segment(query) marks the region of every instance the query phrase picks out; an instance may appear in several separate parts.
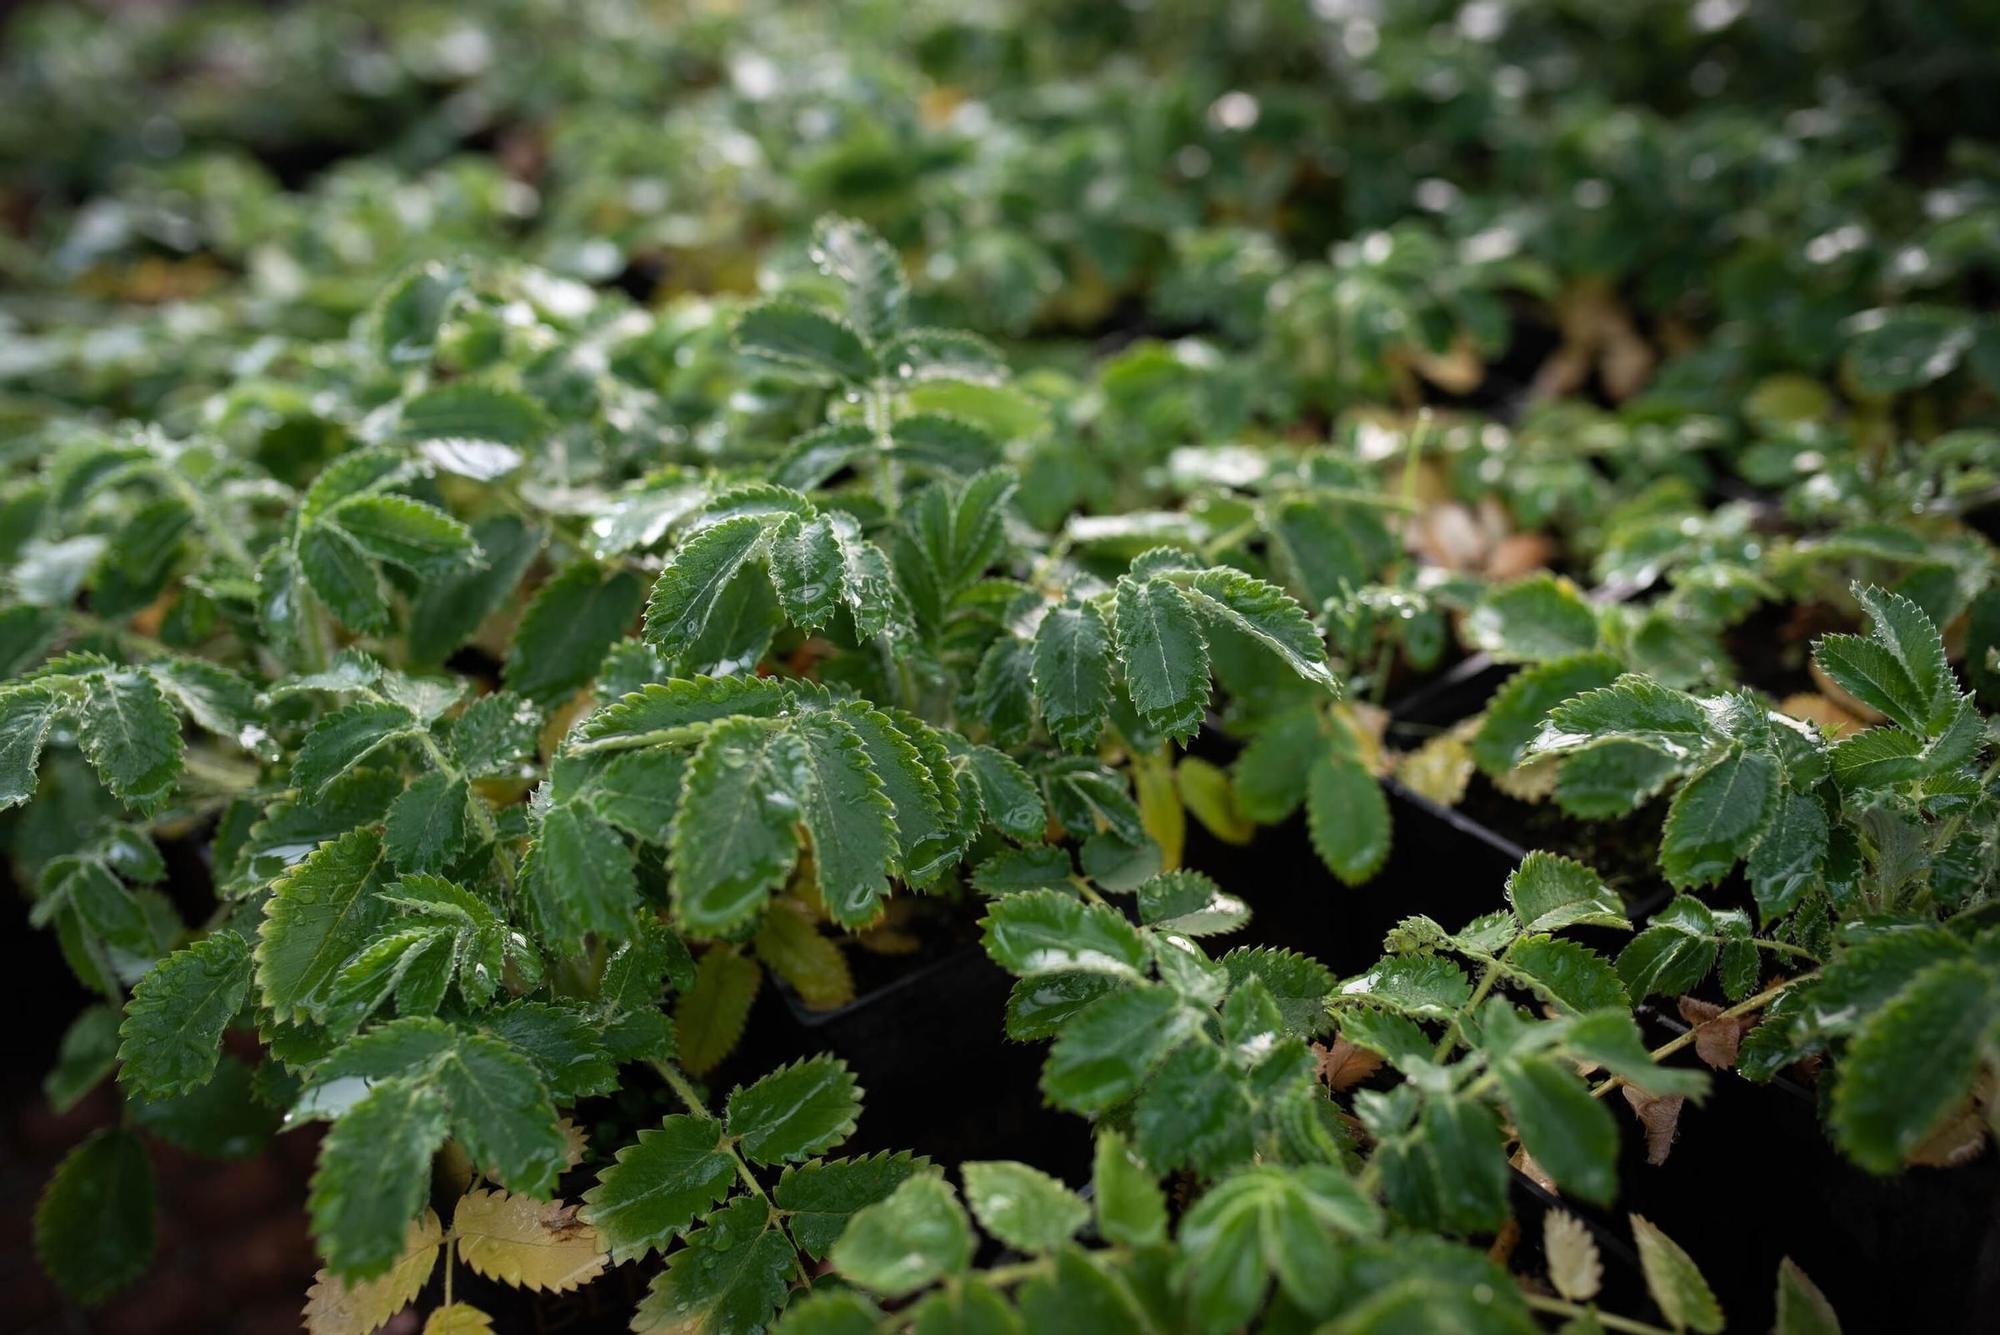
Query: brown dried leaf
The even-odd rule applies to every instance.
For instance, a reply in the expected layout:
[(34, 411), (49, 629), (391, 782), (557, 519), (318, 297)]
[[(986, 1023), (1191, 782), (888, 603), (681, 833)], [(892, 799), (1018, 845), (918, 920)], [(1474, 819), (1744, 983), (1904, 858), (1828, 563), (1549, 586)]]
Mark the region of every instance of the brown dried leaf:
[(587, 1153), (587, 1137), (579, 1125), (571, 1117), (563, 1116), (559, 1118), (559, 1129), (565, 1141), (565, 1168), (574, 1168), (582, 1162)]
[(1886, 716), (1867, 705), (1840, 686), (1820, 668), (1815, 659), (1808, 662), (1810, 676), (1819, 693), (1829, 700), (1836, 709), (1866, 725), (1873, 726), (1887, 721)]
[(1713, 1069), (1734, 1069), (1742, 1038), (1756, 1023), (1755, 1018), (1746, 1016), (1722, 1018), (1722, 1007), (1690, 996), (1683, 996), (1678, 999), (1679, 1010), (1683, 1019), (1693, 1027), (1694, 1044), (1698, 1057)]
[(1677, 1136), (1679, 1117), (1686, 1101), (1683, 1095), (1654, 1096), (1630, 1085), (1620, 1086), (1620, 1092), (1641, 1123), (1646, 1141), (1648, 1163), (1657, 1166), (1665, 1164)]
[(1560, 1194), (1559, 1186), (1524, 1149), (1517, 1149), (1510, 1158), (1510, 1165), (1552, 1194)]
[(411, 1223), (405, 1239), (405, 1252), (384, 1275), (352, 1286), (323, 1270), (317, 1271), (302, 1316), (309, 1335), (364, 1335), (382, 1326), (416, 1298), (434, 1269), (444, 1230), (437, 1214), (427, 1208), (421, 1218)]
[(1505, 537), (1495, 546), (1486, 563), (1485, 574), (1493, 580), (1509, 581), (1521, 578), (1547, 567), (1556, 554), (1555, 544), (1548, 536), (1538, 533), (1517, 533)]
[(453, 1228), (462, 1258), (477, 1273), (502, 1282), (535, 1290), (563, 1292), (579, 1287), (604, 1271), (609, 1259), (596, 1228), (576, 1216), (576, 1206), (542, 1201), (501, 1191), (474, 1190), (461, 1199), (454, 1213)]
[(1504, 1221), (1489, 1247), (1487, 1253), (1489, 1259), (1503, 1267), (1508, 1265), (1521, 1239), (1522, 1231), (1517, 1220), (1511, 1216)]
[(1340, 1092), (1366, 1081), (1382, 1067), (1383, 1057), (1338, 1037), (1329, 1045), (1315, 1042), (1311, 1044), (1317, 1058), (1317, 1074), (1332, 1092)]
[(1958, 1112), (1939, 1125), (1908, 1157), (1908, 1163), (1930, 1167), (1956, 1167), (1977, 1159), (1985, 1150), (1989, 1136), (1986, 1119), (1982, 1114), (1976, 1101), (1970, 1099)]

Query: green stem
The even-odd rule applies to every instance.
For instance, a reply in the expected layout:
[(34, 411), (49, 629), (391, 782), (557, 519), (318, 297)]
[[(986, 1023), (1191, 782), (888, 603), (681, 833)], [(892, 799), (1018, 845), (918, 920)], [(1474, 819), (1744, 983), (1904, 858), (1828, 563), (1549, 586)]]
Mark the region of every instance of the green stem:
[(1477, 1009), (1501, 979), (1504, 971), (1501, 962), (1506, 956), (1504, 951), (1501, 957), (1487, 964), (1470, 999), (1452, 1018), (1440, 1039), (1433, 1055), (1433, 1062), (1441, 1062), (1453, 1051), (1461, 1037), (1463, 1019)]
[(1606, 1329), (1623, 1332), (1627, 1335), (1673, 1335), (1667, 1329), (1634, 1319), (1603, 1312), (1593, 1307), (1535, 1294), (1522, 1294), (1524, 1300), (1531, 1309), (1543, 1313), (1571, 1318), (1589, 1317)]
[[(1748, 999), (1720, 1012), (1707, 1023), (1717, 1020), (1733, 1019), (1759, 1011), (1792, 987), (1815, 976), (1815, 972), (1784, 980)], [(1697, 1025), (1650, 1052), (1649, 1059), (1655, 1064), (1693, 1044), (1701, 1026)], [(1591, 1097), (1603, 1097), (1615, 1089), (1631, 1082), (1624, 1076), (1613, 1076), (1592, 1087)]]

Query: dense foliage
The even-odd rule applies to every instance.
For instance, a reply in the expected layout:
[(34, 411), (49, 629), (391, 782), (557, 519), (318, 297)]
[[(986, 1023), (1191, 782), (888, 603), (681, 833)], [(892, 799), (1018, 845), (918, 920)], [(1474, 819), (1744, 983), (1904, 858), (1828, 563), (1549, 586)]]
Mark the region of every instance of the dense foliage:
[[(652, 1276), (632, 1329), (825, 1335), (854, 1331), (1721, 1330), (1725, 1314), (1691, 1254), (1640, 1214), (1611, 1221), (1626, 1141), (1660, 1161), (1718, 1081), (1809, 1083), (1834, 1146), (1873, 1175), (1967, 1163), (2000, 1131), (2000, 569), (1991, 540), (2000, 473), (2000, 150), (1993, 15), (1851, 4), (990, 5), (369, 4), (14, 14), (0, 83), (0, 838), (30, 926), (88, 993), (44, 1090), (62, 1108), (114, 1077), (124, 1111), (68, 1154), (35, 1212), (41, 1263), (77, 1303), (102, 1302), (146, 1272), (154, 1243), (153, 1142), (224, 1159), (323, 1133), (305, 1210), (324, 1266), (305, 1307), (312, 1332), (369, 1332), (427, 1293), (427, 1333), (489, 1330), (452, 1276), (562, 1293), (627, 1264)], [(803, 1036), (778, 1066), (744, 1070), (743, 1034), (767, 980), (808, 1013), (867, 1003), (872, 979), (975, 937), (1012, 992), (956, 1025), (1047, 1049), (1034, 1097), (1090, 1126), (1088, 1182), (1027, 1162), (850, 1149), (869, 1118), (852, 1065)], [(1513, 874), (1459, 896), (1396, 872), (1398, 809), (1464, 805), (1528, 832)], [(1253, 929), (1370, 894), (1394, 903), (1386, 940), (1276, 939)], [(1771, 1279), (1784, 1335), (1839, 1329), (1815, 1283), (1789, 1262)], [(1295, 822), (1311, 861), (1259, 874)], [(952, 1098), (918, 1073), (875, 1099)], [(1604, 1280), (1634, 1248), (1641, 1293)]]

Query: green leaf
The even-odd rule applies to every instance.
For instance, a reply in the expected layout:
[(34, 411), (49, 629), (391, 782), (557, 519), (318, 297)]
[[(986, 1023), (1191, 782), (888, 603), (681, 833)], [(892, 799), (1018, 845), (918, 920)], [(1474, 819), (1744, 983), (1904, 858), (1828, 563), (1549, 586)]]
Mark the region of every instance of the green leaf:
[(662, 1249), (688, 1229), (697, 1215), (722, 1199), (736, 1180), (734, 1161), (723, 1148), (722, 1125), (705, 1117), (675, 1115), (667, 1117), (659, 1128), (639, 1132), (636, 1142), (619, 1151), (613, 1164), (601, 1172), (596, 1185), (584, 1193), (581, 1216), (598, 1229), (615, 1263), (640, 1258), (655, 1248)]
[(1195, 614), (1182, 592), (1165, 579), (1140, 579), (1127, 574), (1117, 584), (1114, 603), (1114, 625), (1118, 643), (1118, 654), (1130, 700), (1150, 729), (1169, 736), (1188, 737), (1199, 727), (1210, 689), (1207, 647)]
[(41, 752), (59, 710), (57, 699), (41, 688), (29, 684), (0, 691), (0, 810), (26, 802), (34, 796), (37, 784), (36, 773)]
[(1841, 1335), (1841, 1324), (1831, 1305), (1822, 1293), (1790, 1258), (1786, 1256), (1780, 1263), (1777, 1277), (1775, 1335)]
[(206, 1082), (216, 1069), (223, 1031), (241, 1007), (251, 979), (252, 962), (248, 943), (234, 931), (221, 930), (168, 956), (135, 986), (120, 1033), (121, 1083), (143, 1098), (155, 1099), (190, 1090)]
[(1723, 1314), (1709, 1286), (1688, 1254), (1644, 1217), (1632, 1213), (1630, 1219), (1647, 1287), (1669, 1325), (1676, 1331), (1689, 1330), (1711, 1335), (1724, 1329)]
[(404, 706), (386, 701), (360, 701), (326, 716), (316, 724), (301, 746), (292, 770), (293, 782), (307, 801), (319, 801), (333, 782), (362, 763), (384, 745), (421, 734), (417, 718)]
[(801, 1160), (825, 1151), (853, 1134), (861, 1105), (860, 1088), (844, 1063), (830, 1056), (820, 1055), (793, 1063), (730, 1093), (727, 1109), (727, 1129), (745, 1157), (754, 1163), (769, 1165)]
[(1365, 972), (1341, 983), (1334, 995), (1343, 1002), (1358, 1002), (1383, 1007), (1420, 1019), (1450, 1019), (1471, 1000), (1473, 986), (1462, 969), (1450, 960), (1429, 953), (1385, 957)]
[(1619, 897), (1590, 868), (1577, 861), (1542, 849), (1529, 852), (1505, 882), (1508, 899), (1524, 933), (1553, 932), (1577, 925), (1630, 928)]
[(1770, 754), (1733, 747), (1680, 788), (1669, 807), (1660, 850), (1660, 865), (1669, 883), (1679, 890), (1718, 883), (1749, 850), (1771, 820), (1779, 796), (1781, 777), (1778, 760)]
[(1672, 996), (1691, 991), (1714, 964), (1718, 948), (1713, 914), (1699, 901), (1681, 895), (1653, 916), (1652, 920), (1620, 953), (1616, 967), (1630, 997), (1637, 1001), (1656, 994)]
[(1102, 1111), (1128, 1097), (1174, 1048), (1198, 1031), (1199, 1017), (1185, 1008), (1171, 988), (1143, 985), (1102, 997), (1073, 1018), (1050, 1051), (1041, 1084), (1050, 1101), (1069, 1110), (1087, 1113)]
[(1056, 1255), (1054, 1273), (1041, 1273), (1021, 1286), (1017, 1296), (1023, 1327), (1037, 1335), (1143, 1335), (1154, 1329), (1130, 1288), (1121, 1278), (1078, 1247), (1066, 1247)]
[(1346, 885), (1358, 885), (1370, 879), (1388, 858), (1392, 833), (1391, 819), (1385, 795), (1373, 774), (1356, 758), (1330, 751), (1323, 753), (1309, 772), (1306, 793), (1307, 826), (1315, 851), (1327, 867)]
[(1252, 739), (1233, 763), (1232, 772), (1237, 802), (1246, 816), (1262, 824), (1275, 824), (1289, 817), (1303, 800), (1312, 768), (1331, 743), (1319, 730), (1317, 715), (1309, 711), (1275, 719)]
[(272, 887), (255, 954), (257, 982), (264, 1004), (286, 1019), (323, 1018), (332, 1002), (333, 982), (342, 965), (370, 939), (389, 913), (379, 893), (384, 869), (381, 837), (364, 826), (322, 845)]
[(821, 271), (839, 280), (845, 288), (848, 321), (871, 338), (884, 338), (900, 326), (909, 291), (897, 252), (864, 223), (828, 214), (814, 224), (809, 253)]
[(154, 1248), (154, 1178), (144, 1145), (135, 1134), (114, 1127), (99, 1129), (64, 1157), (39, 1201), (34, 1216), (34, 1248), (43, 1268), (71, 1300), (93, 1306), (139, 1278), (149, 1268)]
[(874, 920), (889, 892), (889, 870), (899, 859), (894, 808), (871, 764), (859, 734), (844, 719), (829, 713), (811, 713), (800, 718), (792, 729), (801, 753), (803, 785), (803, 822), (812, 843), (812, 866), (828, 918), (840, 925), (856, 929)]
[(825, 1289), (808, 1293), (788, 1306), (773, 1331), (773, 1335), (878, 1335), (883, 1319), (879, 1310), (859, 1293), (844, 1289)]
[(739, 514), (705, 527), (681, 544), (655, 584), (646, 606), (645, 637), (670, 660), (679, 658), (699, 639), (733, 579), (762, 547), (768, 519), (756, 514)]
[[(309, 524), (302, 529), (297, 543), (297, 565), (312, 590), (343, 624), (361, 633), (380, 633), (389, 627), (389, 593), (385, 581), (357, 542), (344, 531), (331, 525)], [(296, 615), (290, 606), (293, 595), (283, 581), (281, 568), (266, 564), (274, 579), (266, 585), (265, 620), (287, 626)]]
[(1531, 985), (1538, 994), (1568, 1010), (1579, 1013), (1609, 1006), (1629, 1008), (1630, 1001), (1611, 963), (1577, 942), (1545, 936), (1531, 936), (1518, 941), (1506, 956), (1508, 973)]
[[(1139, 1149), (1149, 1162), (1168, 1172), (1190, 1166), (1207, 1177), (1248, 1161), (1254, 1150), (1251, 1135), (1256, 1112), (1243, 1079), (1225, 1054), (1211, 1042), (1191, 1042), (1169, 1054), (1138, 1095), (1133, 1123)], [(1267, 1044), (1276, 1037), (1277, 1010), (1266, 994), (1264, 1000), (1270, 1025), (1257, 1037)], [(1229, 999), (1233, 1008), (1247, 993), (1241, 989)]]
[(1178, 1240), (1179, 1270), (1199, 1330), (1224, 1333), (1242, 1327), (1257, 1314), (1273, 1277), (1288, 1297), (1308, 1312), (1325, 1310), (1335, 1297), (1338, 1271), (1336, 1235), (1368, 1236), (1381, 1228), (1375, 1205), (1338, 1170), (1318, 1164), (1282, 1169), (1269, 1165), (1248, 1169), (1215, 1186), (1192, 1207), (1181, 1224)]
[(787, 619), (802, 629), (816, 630), (829, 624), (841, 602), (842, 574), (840, 545), (830, 516), (820, 515), (807, 519), (787, 514), (771, 533), (769, 563), (771, 581)]
[(1340, 686), (1327, 661), (1325, 645), (1307, 613), (1295, 600), (1276, 586), (1225, 566), (1194, 573), (1181, 587), (1197, 613), (1214, 623), (1236, 630), (1274, 656), (1300, 678), (1338, 695)]
[(999, 1289), (975, 1274), (950, 1288), (927, 1295), (911, 1309), (910, 1335), (1026, 1335), (1022, 1320)]
[(1862, 1022), (1845, 1052), (1832, 1102), (1830, 1122), (1843, 1149), (1860, 1165), (1876, 1173), (1893, 1173), (1936, 1125), (1966, 1098), (1986, 1052), (2000, 1026), (2000, 992), (1986, 972), (1969, 960), (1946, 960), (1924, 970), (1888, 1002)]
[(1569, 582), (1548, 574), (1541, 574), (1489, 592), (1466, 617), (1465, 630), (1471, 642), (1502, 662), (1546, 662), (1593, 651), (1599, 643), (1598, 615)]
[(1109, 1243), (1137, 1247), (1149, 1246), (1164, 1240), (1166, 1229), (1166, 1201), (1155, 1177), (1132, 1155), (1122, 1134), (1109, 1128), (1097, 1132), (1092, 1181), (1098, 1233)]
[(1138, 887), (1138, 908), (1141, 921), (1162, 931), (1196, 937), (1229, 933), (1241, 927), (1252, 917), (1246, 902), (1223, 891), (1211, 878), (1197, 871), (1177, 870), (1153, 877)]
[(1695, 697), (1663, 686), (1643, 676), (1626, 673), (1609, 686), (1584, 692), (1554, 708), (1531, 750), (1538, 753), (1575, 749), (1615, 737), (1646, 744), (1676, 759), (1685, 761), (1705, 745), (1709, 732), (1709, 717)]
[(635, 1331), (673, 1331), (685, 1335), (724, 1335), (765, 1330), (786, 1297), (794, 1266), (794, 1253), (784, 1234), (772, 1226), (768, 1206), (748, 1197), (739, 1197), (709, 1216), (668, 1259), (666, 1269), (655, 1277), (632, 1319)]
[(468, 812), (469, 789), (465, 780), (440, 771), (433, 771), (418, 778), (391, 804), (386, 818), (384, 840), (386, 853), (399, 870), (406, 872), (434, 872), (441, 871), (466, 850), (468, 839)]
[(955, 761), (971, 779), (982, 817), (1017, 843), (1039, 843), (1045, 836), (1048, 814), (1032, 780), (1013, 759), (993, 747), (961, 744), (954, 751)]
[(1578, 753), (1562, 758), (1555, 793), (1556, 803), (1566, 814), (1595, 821), (1628, 814), (1654, 795), (1681, 771), (1677, 759), (1647, 744), (1622, 740), (1610, 740)]
[(1144, 974), (1149, 960), (1145, 940), (1115, 909), (1084, 903), (1073, 895), (1048, 889), (1011, 894), (992, 903), (982, 923), (984, 948), (997, 964), (1020, 977), (1063, 972), (1099, 972), (1136, 980)]
[(1233, 986), (1240, 986), (1250, 977), (1258, 978), (1274, 997), (1289, 1033), (1299, 1037), (1312, 1037), (1328, 1031), (1332, 1024), (1325, 1004), (1335, 985), (1331, 973), (1317, 961), (1287, 950), (1257, 948), (1231, 950), (1221, 961)]
[(1844, 367), (1856, 391), (1872, 397), (1886, 397), (1928, 385), (1950, 373), (1973, 344), (1975, 330), (1966, 313), (1942, 306), (1913, 305), (1862, 312), (1847, 324), (1851, 335), (1844, 357)]
[[(916, 886), (927, 884), (960, 857), (956, 783), (949, 780), (949, 754), (935, 733), (914, 716), (898, 714), (897, 718), (854, 702), (843, 702), (835, 712), (861, 739), (869, 763), (892, 805), (898, 853), (892, 868)], [(942, 788), (937, 778), (942, 771), (948, 777)]]
[(116, 1068), (118, 1060), (120, 1013), (115, 1007), (99, 1003), (85, 1007), (68, 1026), (61, 1041), (56, 1065), (44, 1077), (42, 1088), (52, 1110), (58, 1114), (67, 1113)]
[(183, 764), (183, 745), (179, 721), (151, 676), (135, 672), (115, 671), (88, 677), (79, 711), (78, 742), (85, 756), (107, 788), (127, 805), (145, 811), (170, 796)]
[(505, 513), (484, 517), (472, 526), (471, 535), (485, 556), (484, 563), (463, 563), (427, 577), (412, 601), (407, 636), (411, 659), (418, 663), (439, 663), (476, 632), (481, 624), (511, 598), (527, 568), (541, 549), (544, 535), (517, 516)]
[(914, 1174), (929, 1171), (928, 1161), (905, 1152), (885, 1152), (861, 1158), (815, 1161), (784, 1170), (772, 1194), (775, 1205), (788, 1212), (788, 1228), (800, 1248), (815, 1259), (824, 1257), (855, 1212), (883, 1199)]
[(1924, 735), (1933, 695), (1920, 688), (1897, 653), (1876, 640), (1852, 635), (1825, 635), (1814, 646), (1814, 660), (1833, 681), (1863, 703), (1919, 736)]
[(1585, 1083), (1570, 1069), (1547, 1057), (1514, 1055), (1495, 1064), (1511, 1119), (1525, 1148), (1567, 1194), (1603, 1205), (1616, 1193), (1618, 1129), (1604, 1103), (1592, 1098)]
[(406, 1226), (418, 1215), (429, 1195), (432, 1156), (446, 1139), (448, 1123), (445, 1098), (436, 1088), (411, 1078), (383, 1079), (340, 1117), (323, 1141), (308, 1200), (312, 1230), (330, 1272), (348, 1280), (361, 1280), (385, 1273), (403, 1255)]
[(691, 762), (671, 840), (674, 897), (677, 914), (688, 930), (698, 936), (726, 936), (760, 913), (773, 890), (781, 885), (797, 857), (797, 842), (792, 829), (802, 817), (813, 766), (802, 739), (748, 718), (723, 721), (712, 729)]
[(1620, 675), (1619, 661), (1608, 654), (1590, 653), (1559, 658), (1528, 667), (1514, 674), (1494, 695), (1470, 746), (1474, 763), (1488, 776), (1502, 776), (1520, 764), (1552, 708), (1579, 694), (1610, 685)]
[(1950, 669), (1943, 638), (1931, 616), (1916, 603), (1903, 595), (1871, 586), (1853, 588), (1854, 597), (1872, 618), (1872, 637), (1891, 651), (1903, 668), (1919, 696), (1928, 702), (1930, 717), (1936, 718), (1939, 705), (1956, 694), (1957, 684)]
[(1026, 1164), (1012, 1161), (967, 1162), (961, 1169), (966, 1201), (984, 1231), (1019, 1252), (1038, 1253), (1054, 1250), (1072, 1238), (1090, 1218), (1090, 1206), (1058, 1180)]
[(610, 647), (628, 632), (639, 609), (642, 593), (640, 581), (627, 570), (585, 559), (573, 562), (539, 588), (522, 617), (509, 650), (504, 675), (508, 689), (538, 704), (549, 705), (574, 692), (595, 677)]
[(1045, 727), (1060, 744), (1072, 751), (1085, 751), (1093, 745), (1109, 712), (1110, 696), (1109, 636), (1101, 614), (1093, 604), (1071, 601), (1048, 610), (1036, 631), (1033, 654), (1033, 684)]
[(1770, 824), (1755, 846), (1748, 861), (1747, 871), (1761, 915), (1767, 922), (1794, 910), (1809, 890), (1819, 883), (1829, 850), (1829, 828), (1824, 807), (1815, 797), (1799, 793), (1786, 793), (1780, 800)]
[(683, 1064), (692, 1072), (700, 1075), (717, 1065), (733, 1048), (741, 1034), (762, 979), (762, 971), (756, 962), (730, 949), (714, 948), (702, 954), (693, 983), (679, 1000), (676, 1009), (676, 1043)]
[(587, 808), (575, 803), (563, 803), (548, 809), (524, 875), (532, 900), (536, 921), (554, 943), (576, 943), (592, 932), (620, 939), (627, 935), (639, 895), (632, 854), (617, 831)]
[(472, 561), (479, 551), (467, 527), (434, 507), (399, 495), (375, 494), (349, 498), (326, 512), (318, 522), (337, 526), (368, 557), (424, 575), (435, 574)]
[(657, 734), (669, 733), (737, 716), (772, 717), (783, 711), (788, 699), (785, 685), (778, 679), (753, 676), (712, 677), (695, 676), (648, 684), (618, 699), (592, 717), (583, 728), (585, 740), (602, 744), (618, 741), (639, 742)]
[(512, 1191), (546, 1199), (566, 1165), (566, 1145), (548, 1091), (532, 1062), (504, 1041), (475, 1034), (460, 1034), (451, 1057), (439, 1070), (439, 1079), (451, 1107), (453, 1132), (482, 1172), (499, 1180)]
[(783, 368), (850, 382), (866, 381), (877, 371), (872, 354), (853, 326), (841, 319), (797, 303), (768, 302), (746, 311), (735, 328), (735, 341), (740, 348), (761, 360)]
[(965, 1271), (971, 1260), (974, 1240), (963, 1208), (949, 1186), (938, 1176), (926, 1174), (908, 1178), (883, 1200), (857, 1211), (829, 1254), (834, 1270), (852, 1283), (891, 1299), (908, 1295), (949, 1274)]
[(1920, 779), (1924, 774), (1923, 743), (1915, 734), (1891, 727), (1874, 727), (1848, 736), (1832, 747), (1829, 754), (1833, 774), (1841, 789), (1850, 792), (1892, 787)]

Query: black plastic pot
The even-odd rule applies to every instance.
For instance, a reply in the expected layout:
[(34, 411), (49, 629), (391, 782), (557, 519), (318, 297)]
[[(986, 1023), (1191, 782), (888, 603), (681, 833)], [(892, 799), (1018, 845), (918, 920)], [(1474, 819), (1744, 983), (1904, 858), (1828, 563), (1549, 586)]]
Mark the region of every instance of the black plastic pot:
[(1047, 1045), (1014, 1043), (1004, 1037), (1004, 1012), (1012, 981), (977, 945), (961, 945), (918, 965), (835, 1011), (809, 1011), (790, 991), (780, 991), (792, 1023), (811, 1049), (837, 1054), (853, 1069), (867, 1096), (857, 1135), (846, 1144), (843, 1154), (906, 1148), (948, 1165), (982, 1159), (1022, 1159), (1070, 1181), (1088, 1177), (1091, 1152), (1088, 1124), (1081, 1118), (1044, 1106), (1038, 1084)]
[[(1715, 1072), (1712, 1093), (1703, 1105), (1683, 1108), (1676, 1142), (1663, 1166), (1648, 1165), (1641, 1136), (1623, 1136), (1620, 1206), (1647, 1217), (1690, 1252), (1717, 1293), (1733, 1330), (1767, 1330), (1774, 1319), (1775, 1279), (1780, 1259), (1792, 1258), (1826, 1295), (1848, 1331), (1991, 1332), (2000, 1311), (2000, 1159), (1989, 1151), (1975, 1163), (1947, 1169), (1916, 1168), (1894, 1177), (1876, 1177), (1849, 1163), (1828, 1140), (1821, 1127), (1814, 1091), (1783, 1077), (1764, 1087), (1729, 1072)], [(1687, 1027), (1676, 1019), (1651, 1015), (1649, 1040), (1662, 1041)]]

